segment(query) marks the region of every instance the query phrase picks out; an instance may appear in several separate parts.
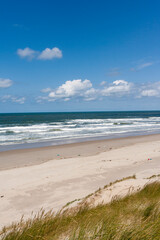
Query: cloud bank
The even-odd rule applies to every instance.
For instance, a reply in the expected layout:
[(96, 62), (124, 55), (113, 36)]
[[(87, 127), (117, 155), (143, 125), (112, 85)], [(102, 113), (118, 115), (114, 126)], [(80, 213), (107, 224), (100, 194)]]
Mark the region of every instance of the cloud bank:
[(68, 101), (74, 99), (80, 99), (85, 101), (100, 100), (107, 97), (111, 97), (115, 99), (118, 98), (122, 98), (122, 97), (127, 99), (127, 97), (137, 98), (148, 97), (160, 97), (160, 82), (156, 82), (148, 84), (142, 84), (136, 85), (132, 82), (129, 82), (125, 80), (116, 80), (109, 84), (106, 83), (108, 82), (103, 82), (100, 84), (100, 88), (94, 88), (92, 83), (90, 80), (86, 79), (85, 80), (79, 79), (73, 79), (75, 80), (70, 80), (59, 86), (55, 89), (47, 88), (40, 90), (46, 95), (44, 96), (40, 96), (36, 98), (37, 103), (38, 102), (49, 101), (49, 102), (54, 101)]
[(39, 96), (37, 99), (38, 102), (41, 102), (45, 100), (50, 101), (54, 101), (59, 100), (64, 101), (68, 101), (74, 98), (78, 99), (79, 98), (84, 100), (85, 101), (91, 101), (96, 99), (100, 99), (103, 97), (110, 96), (121, 97), (127, 95), (131, 92), (133, 84), (128, 82), (124, 80), (117, 80), (111, 83), (110, 85), (106, 86), (106, 82), (101, 82), (104, 84), (99, 84), (103, 87), (99, 89), (94, 88), (90, 80), (86, 79), (85, 80), (79, 79), (73, 79), (75, 80), (70, 80), (59, 86), (57, 89), (51, 90), (51, 88), (46, 88), (41, 90), (41, 92), (45, 93), (49, 93), (48, 94), (47, 96)]

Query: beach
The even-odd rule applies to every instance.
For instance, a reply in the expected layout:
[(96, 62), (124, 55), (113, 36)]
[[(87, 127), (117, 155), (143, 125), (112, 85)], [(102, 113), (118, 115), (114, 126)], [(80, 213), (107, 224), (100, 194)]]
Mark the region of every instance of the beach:
[[(80, 199), (92, 193), (98, 189), (109, 183), (129, 176), (136, 175), (136, 188), (144, 186), (147, 182), (146, 178), (160, 173), (160, 134), (154, 134), (156, 135), (141, 136), (93, 141), (46, 147), (38, 148), (13, 150), (4, 152), (0, 152), (0, 203), (0, 227), (6, 226), (12, 223), (20, 220), (23, 214), (25, 220), (35, 214), (41, 209), (58, 211), (67, 203), (76, 199)], [(124, 185), (121, 182), (121, 193)]]

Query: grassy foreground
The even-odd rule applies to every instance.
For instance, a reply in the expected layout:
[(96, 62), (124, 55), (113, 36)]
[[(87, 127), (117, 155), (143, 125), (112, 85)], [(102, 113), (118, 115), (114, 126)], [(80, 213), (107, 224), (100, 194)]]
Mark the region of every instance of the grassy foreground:
[(61, 239), (69, 240), (89, 240), (93, 239), (98, 240), (160, 240), (160, 183), (155, 182), (145, 186), (145, 188), (138, 192), (122, 199), (115, 199), (109, 204), (103, 205), (90, 209), (86, 207), (81, 209), (77, 213), (69, 215), (64, 214), (54, 216), (53, 212), (45, 214), (44, 211), (32, 220), (23, 223), (23, 221), (7, 230), (3, 229), (2, 240), (63, 240)]

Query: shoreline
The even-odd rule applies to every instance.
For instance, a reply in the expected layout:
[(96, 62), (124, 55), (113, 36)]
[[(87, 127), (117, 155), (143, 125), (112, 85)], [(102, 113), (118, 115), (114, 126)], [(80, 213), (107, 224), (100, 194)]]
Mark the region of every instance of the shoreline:
[(115, 133), (107, 135), (88, 136), (84, 137), (77, 137), (73, 138), (69, 137), (70, 138), (64, 137), (66, 138), (60, 138), (49, 140), (33, 142), (19, 143), (12, 144), (6, 145), (0, 145), (0, 152), (3, 152), (13, 150), (28, 149), (35, 148), (39, 148), (56, 146), (69, 144), (78, 143), (88, 142), (93, 141), (108, 140), (113, 139), (130, 137), (139, 136), (146, 136), (151, 135), (160, 134), (160, 130), (153, 130), (151, 131), (134, 131), (122, 133)]
[(119, 148), (125, 145), (126, 146), (142, 142), (146, 142), (158, 140), (160, 139), (160, 135), (158, 132), (157, 134), (143, 135), (122, 137), (116, 138), (96, 140), (85, 141), (81, 142), (69, 143), (58, 145), (41, 147), (33, 148), (29, 148), (9, 150), (0, 152), (0, 171), (14, 168), (18, 168), (22, 167), (31, 166), (47, 162), (51, 160), (59, 160), (68, 158), (79, 157), (85, 157), (100, 154), (98, 153), (109, 151), (113, 149)]

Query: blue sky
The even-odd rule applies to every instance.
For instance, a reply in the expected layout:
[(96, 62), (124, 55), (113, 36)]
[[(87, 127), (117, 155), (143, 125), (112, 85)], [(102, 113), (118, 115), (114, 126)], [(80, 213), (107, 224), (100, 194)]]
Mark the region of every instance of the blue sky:
[(112, 1), (104, 0), (62, 0), (52, 1), (46, 0), (32, 1), (28, 0), (18, 1), (5, 0), (0, 2), (0, 112), (20, 112), (67, 111), (144, 110), (160, 110), (160, 17), (159, 12), (160, 6), (160, 2), (155, 0), (148, 0), (122, 1), (116, 0)]

